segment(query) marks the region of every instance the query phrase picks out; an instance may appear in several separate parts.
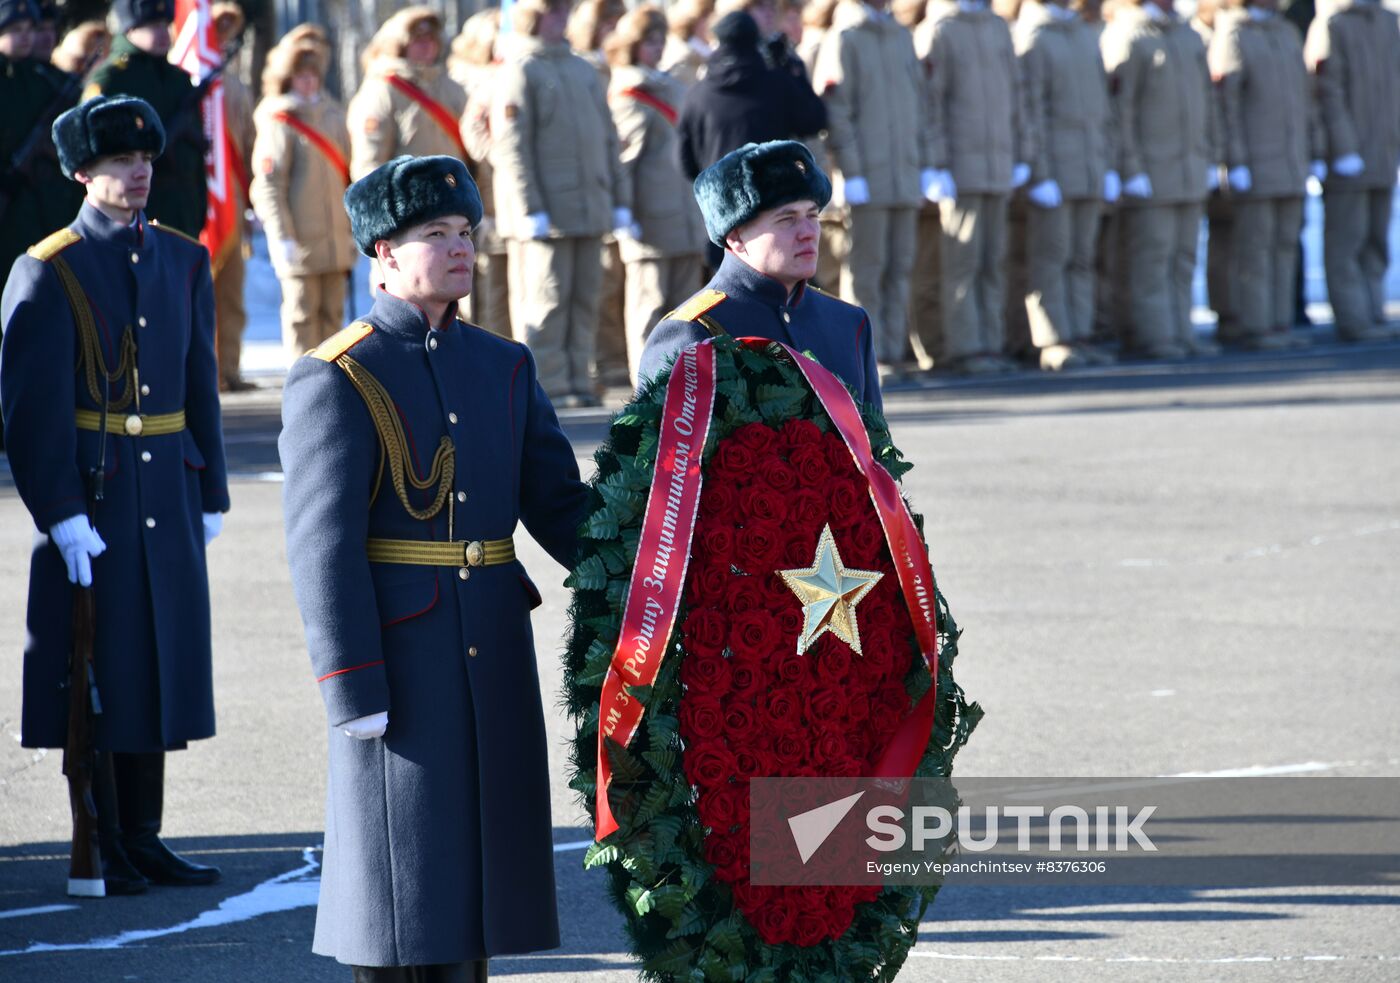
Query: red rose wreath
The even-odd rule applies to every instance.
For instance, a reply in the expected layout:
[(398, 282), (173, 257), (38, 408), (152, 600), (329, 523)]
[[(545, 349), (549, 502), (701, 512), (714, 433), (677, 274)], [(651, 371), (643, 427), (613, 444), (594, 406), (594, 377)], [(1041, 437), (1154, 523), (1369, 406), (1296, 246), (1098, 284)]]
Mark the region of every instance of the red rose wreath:
[[(892, 553), (888, 493), (883, 513), (829, 407), (834, 377), (779, 346), (722, 338), (704, 343), (713, 362), (711, 399), (694, 406), (692, 353), (685, 353), (686, 389), (663, 377), (619, 414), (597, 459), (595, 511), (587, 523), (583, 556), (571, 575), (573, 628), (566, 660), (566, 700), (578, 724), (572, 784), (598, 822), (600, 838), (587, 855), (586, 866), (606, 866), (645, 978), (749, 980), (891, 979), (903, 963), (936, 887), (767, 886), (750, 884), (749, 778), (869, 776), (921, 707), (931, 707), (905, 773), (944, 777), (981, 714), (952, 680), (957, 629), (935, 590), (937, 645), (918, 633)], [(848, 622), (837, 614), (819, 628), (808, 621), (801, 585), (819, 566), (824, 553), (856, 588)], [(866, 406), (860, 419), (839, 392), (858, 428), (882, 483), (907, 471), (879, 415)], [(640, 604), (642, 587), (659, 590), (668, 581), (674, 602)], [(658, 454), (676, 478), (674, 485), (657, 470)], [(905, 512), (907, 527), (922, 560), (923, 546)]]

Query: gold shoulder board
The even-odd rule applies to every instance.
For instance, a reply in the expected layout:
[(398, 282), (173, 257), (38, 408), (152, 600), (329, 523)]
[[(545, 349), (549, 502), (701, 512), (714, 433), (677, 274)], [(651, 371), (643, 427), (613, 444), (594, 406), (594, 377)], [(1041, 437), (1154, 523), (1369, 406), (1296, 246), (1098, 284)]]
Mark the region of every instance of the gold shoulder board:
[(163, 225), (156, 220), (151, 220), (149, 223), (150, 227), (166, 233), (178, 236), (196, 245), (203, 246), (198, 239), (190, 235), (172, 227), (168, 227)]
[(726, 299), (726, 293), (717, 290), (707, 289), (701, 291), (673, 311), (664, 316), (663, 320), (694, 321)]
[(31, 257), (46, 262), (66, 248), (80, 241), (81, 237), (70, 228), (62, 228), (46, 237), (38, 243), (30, 247), (27, 252)]
[(373, 326), (361, 321), (352, 323), (311, 351), (306, 355), (328, 362), (333, 362), (373, 332)]

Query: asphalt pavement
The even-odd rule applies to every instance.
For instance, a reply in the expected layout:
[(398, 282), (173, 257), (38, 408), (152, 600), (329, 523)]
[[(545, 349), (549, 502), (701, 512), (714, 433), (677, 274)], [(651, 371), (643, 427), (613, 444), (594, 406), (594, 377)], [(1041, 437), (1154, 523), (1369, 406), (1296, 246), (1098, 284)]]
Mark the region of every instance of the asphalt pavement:
[[(956, 763), (959, 775), (1049, 778), (1182, 775), (1400, 776), (1400, 343), (1088, 370), (1060, 376), (1025, 373), (986, 381), (920, 380), (891, 388), (886, 404), (895, 440), (914, 465), (904, 489), (925, 518), (933, 565), (963, 632), (957, 679), (988, 715)], [(170, 757), (166, 833), (176, 847), (224, 868), (224, 881), (211, 889), (155, 889), (143, 898), (78, 901), (64, 896), (68, 818), (59, 754), (19, 747), (20, 669), (31, 522), (0, 466), (0, 638), (8, 639), (0, 697), (0, 981), (348, 981), (348, 970), (310, 953), (324, 802), (326, 729), (288, 580), (281, 530), (277, 390), (270, 387), (225, 402), (233, 509), (210, 555), (219, 736)], [(1400, 977), (1400, 883), (1359, 887), (1292, 886), (1271, 888), (947, 887), (930, 910), (901, 981), (1395, 980)], [(583, 814), (566, 783), (563, 712), (549, 712), (558, 902), (564, 940), (559, 951), (493, 961), (493, 976), (600, 983), (637, 979), (599, 873), (582, 872)], [(522, 533), (519, 552), (546, 597), (534, 621), (546, 708), (557, 706), (565, 610), (564, 572)], [(606, 426), (606, 411), (562, 414), (585, 474)]]

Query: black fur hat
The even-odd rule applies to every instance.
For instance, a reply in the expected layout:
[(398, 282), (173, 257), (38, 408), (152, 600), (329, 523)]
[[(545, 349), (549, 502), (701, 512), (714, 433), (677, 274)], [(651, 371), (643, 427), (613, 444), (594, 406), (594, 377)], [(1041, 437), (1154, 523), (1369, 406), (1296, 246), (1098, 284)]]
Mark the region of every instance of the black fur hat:
[(481, 222), (483, 207), (478, 189), (463, 163), (457, 158), (443, 155), (418, 157), (403, 155), (390, 160), (348, 187), (343, 197), (357, 247), (366, 255), (374, 256), (375, 241), (391, 238), (402, 229), (448, 215), (463, 215), (474, 228)]
[(26, 20), (36, 23), (40, 20), (40, 11), (37, 5), (30, 0), (0, 0), (0, 31), (17, 22)]
[(116, 0), (112, 7), (117, 34), (123, 34), (134, 28), (150, 22), (174, 20), (175, 8), (174, 0)]
[(77, 171), (100, 157), (136, 151), (150, 151), (158, 158), (165, 148), (165, 132), (159, 116), (151, 105), (144, 100), (128, 96), (98, 96), (62, 113), (53, 123), (51, 133), (63, 173), (71, 179)]
[(750, 143), (731, 152), (700, 173), (694, 183), (694, 193), (701, 210), (710, 239), (723, 249), (728, 232), (752, 219), (761, 212), (808, 198), (822, 208), (830, 201), (832, 190), (831, 180), (817, 165), (809, 149), (797, 141), (773, 141), (760, 144)]

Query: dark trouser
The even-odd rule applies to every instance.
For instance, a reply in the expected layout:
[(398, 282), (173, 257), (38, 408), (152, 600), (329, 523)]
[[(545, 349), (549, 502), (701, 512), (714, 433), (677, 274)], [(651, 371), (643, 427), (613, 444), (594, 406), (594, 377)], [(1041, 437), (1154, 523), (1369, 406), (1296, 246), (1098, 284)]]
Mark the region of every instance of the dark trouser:
[(351, 967), (353, 983), (485, 983), (488, 977), (488, 964), (486, 960), (459, 963), (400, 967)]

